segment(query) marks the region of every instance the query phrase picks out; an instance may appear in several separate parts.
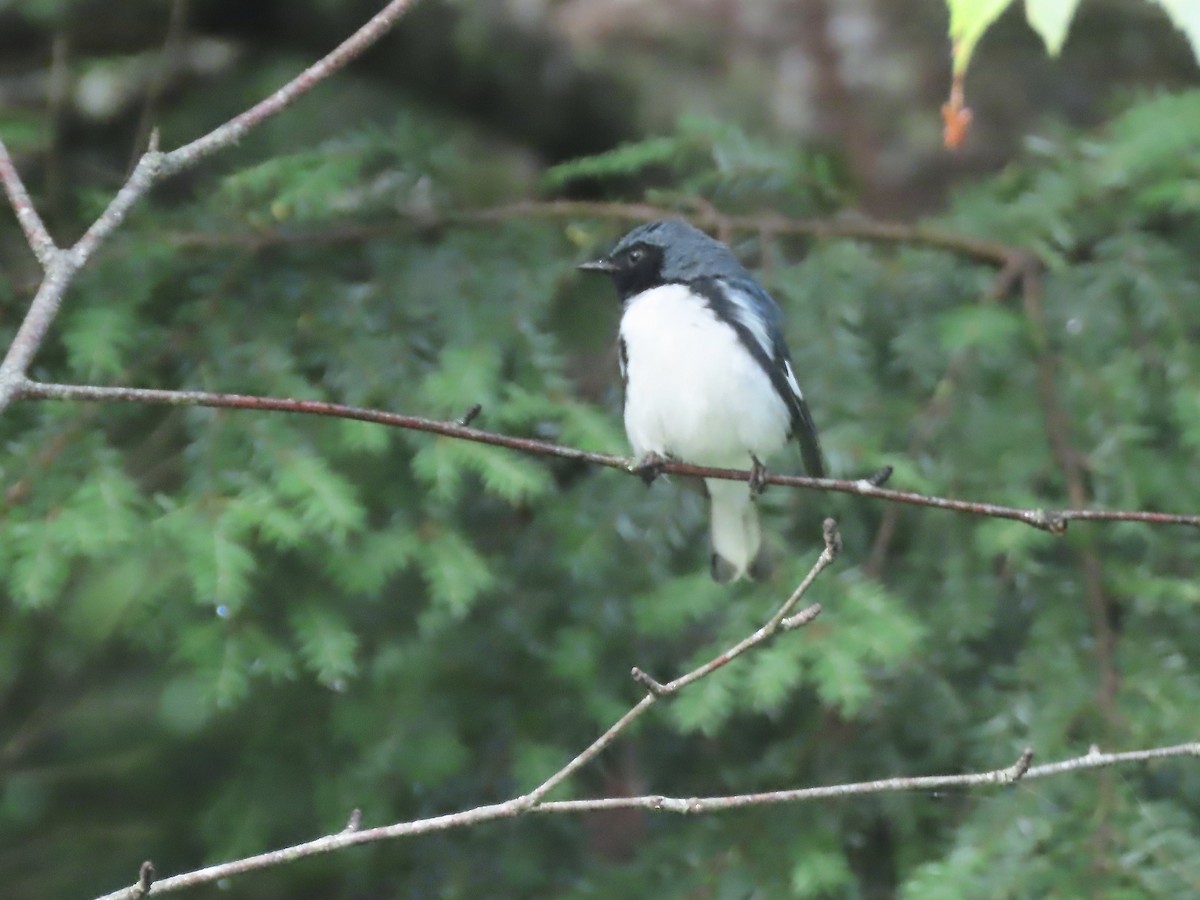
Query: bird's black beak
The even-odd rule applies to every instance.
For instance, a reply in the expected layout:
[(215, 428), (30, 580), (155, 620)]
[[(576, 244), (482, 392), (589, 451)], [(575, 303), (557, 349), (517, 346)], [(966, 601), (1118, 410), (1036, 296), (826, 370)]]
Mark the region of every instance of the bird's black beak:
[(582, 271), (597, 272), (610, 274), (616, 271), (616, 266), (611, 260), (606, 257), (580, 264), (577, 268)]

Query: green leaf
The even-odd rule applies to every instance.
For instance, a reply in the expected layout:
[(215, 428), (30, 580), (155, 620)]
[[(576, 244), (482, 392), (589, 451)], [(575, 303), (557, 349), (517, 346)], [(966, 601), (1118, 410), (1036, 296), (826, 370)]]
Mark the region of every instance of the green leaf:
[(302, 518), (293, 510), (282, 505), (282, 497), (266, 485), (256, 484), (245, 489), (236, 497), (229, 500), (225, 515), (240, 529), (255, 530), (260, 538), (278, 549), (291, 549), (297, 547), (310, 532)]
[(990, 26), (1010, 4), (1013, 0), (946, 0), (950, 13), (949, 34), (954, 45), (954, 71), (962, 74), (967, 69), (976, 44)]
[(461, 416), (475, 403), (481, 404), (485, 412), (496, 394), (497, 387), (502, 381), (500, 374), (501, 358), (495, 345), (446, 348), (440, 355), (437, 369), (429, 374), (420, 384), (418, 393), (424, 404), (448, 415)]
[(138, 607), (160, 597), (169, 583), (169, 569), (153, 554), (140, 547), (129, 547), (109, 561), (88, 566), (69, 596), (69, 604), (63, 615), (73, 626), (91, 640), (99, 642), (116, 633)]
[(341, 444), (347, 449), (377, 456), (387, 451), (391, 445), (391, 429), (375, 423), (343, 419), (339, 419), (336, 426)]
[(106, 305), (83, 308), (69, 318), (63, 338), (72, 370), (89, 380), (95, 381), (120, 375), (124, 369), (126, 356), (138, 338), (137, 323), (129, 306)]
[(427, 541), (419, 559), (421, 570), (441, 611), (449, 614), (451, 620), (460, 619), (467, 614), (476, 598), (490, 588), (496, 579), (488, 568), (487, 562), (462, 534), (446, 529)]
[(257, 567), (255, 557), (242, 542), (244, 535), (238, 515), (226, 512), (215, 517), (197, 508), (182, 507), (161, 518), (156, 524), (176, 546), (183, 557), (183, 564), (190, 577), (196, 602), (213, 606), (225, 613), (237, 612), (248, 596), (251, 577)]
[(819, 695), (825, 704), (838, 708), (845, 717), (852, 718), (861, 710), (870, 697), (871, 689), (866, 668), (866, 660), (843, 645), (831, 644), (814, 661), (813, 668)]
[(712, 611), (727, 600), (728, 592), (724, 586), (716, 584), (707, 572), (697, 572), (676, 578), (664, 579), (651, 591), (640, 594), (634, 598), (631, 610), (638, 632), (645, 635), (659, 635), (668, 636), (678, 634), (691, 623), (710, 615)]
[(838, 844), (837, 835), (822, 827), (818, 835), (805, 834), (803, 844), (795, 854), (796, 861), (791, 871), (791, 886), (796, 898), (822, 898), (837, 895), (844, 896), (852, 893), (855, 877), (849, 866), (846, 855)]
[(767, 713), (775, 713), (789, 697), (799, 684), (803, 675), (802, 658), (804, 654), (798, 642), (784, 639), (755, 653), (747, 665), (746, 686), (752, 707), (756, 710)]
[(652, 165), (668, 165), (677, 158), (683, 142), (679, 136), (661, 136), (623, 144), (609, 151), (556, 165), (546, 172), (543, 179), (545, 187), (552, 190), (562, 187), (571, 181), (582, 178), (596, 178), (632, 175)]
[(1058, 55), (1064, 43), (1079, 0), (1025, 0), (1026, 17), (1030, 25), (1042, 38), (1048, 53), (1053, 56)]
[(487, 491), (515, 505), (520, 504), (547, 493), (553, 482), (545, 464), (520, 456), (512, 450), (468, 442), (459, 442), (462, 460), (480, 476)]
[(1193, 0), (1149, 0), (1163, 8), (1177, 28), (1181, 30), (1189, 41), (1198, 62), (1200, 62), (1200, 4)]
[(625, 436), (622, 431), (617, 417), (606, 411), (582, 403), (572, 402), (564, 405), (560, 411), (562, 440), (572, 446), (599, 452), (622, 452), (625, 447)]
[(952, 354), (971, 348), (1002, 348), (1024, 328), (1021, 318), (1009, 310), (994, 306), (964, 306), (943, 314), (939, 319), (941, 344), (945, 351)]
[(694, 684), (676, 697), (669, 708), (671, 716), (677, 728), (684, 733), (699, 732), (709, 736), (716, 734), (734, 711), (736, 700), (733, 678), (728, 670), (722, 670)]
[(248, 672), (249, 664), (243, 643), (239, 635), (230, 632), (225, 622), (211, 619), (201, 624), (195, 624), (182, 634), (175, 652), (178, 658), (191, 664), (196, 674), (197, 701), (211, 708), (228, 709), (237, 705), (248, 693), (250, 681)]
[(130, 540), (140, 527), (137, 514), (139, 498), (136, 486), (124, 473), (113, 468), (98, 468), (79, 487), (58, 514), (53, 526), (66, 551), (89, 557), (100, 556)]
[[(44, 121), (39, 113), (33, 109), (27, 110), (20, 110), (11, 105), (0, 111), (0, 130), (11, 155), (15, 157), (28, 153), (32, 153), (42, 147), (47, 140), (47, 133)], [(0, 10), (5, 5), (0, 2)]]
[(43, 522), (31, 522), (10, 530), (10, 539), (16, 546), (11, 568), (6, 579), (15, 601), (21, 608), (32, 609), (45, 607), (57, 599), (71, 571), (70, 563), (61, 552), (52, 534), (53, 529)]
[(340, 587), (350, 593), (370, 596), (378, 593), (394, 575), (406, 568), (422, 547), (419, 535), (405, 526), (395, 526), (387, 530), (372, 532), (331, 548), (324, 557), (325, 567)]
[(249, 687), (248, 662), (243, 655), (241, 643), (236, 637), (231, 637), (225, 641), (219, 663), (213, 672), (213, 677), (210, 683), (214, 703), (218, 709), (232, 709), (248, 696)]
[(358, 638), (342, 619), (332, 611), (315, 606), (309, 606), (293, 612), (289, 620), (300, 647), (302, 657), (307, 666), (316, 673), (319, 681), (328, 687), (343, 688), (346, 679), (353, 677), (357, 672), (356, 652), (358, 647)]
[(311, 530), (324, 531), (335, 540), (343, 540), (347, 534), (362, 529), (365, 519), (365, 510), (357, 498), (355, 486), (343, 476), (333, 471), (323, 459), (311, 453), (297, 452), (281, 455), (276, 476), (277, 484), (282, 494), (298, 504), (302, 520)]
[(431, 488), (434, 495), (443, 500), (450, 500), (457, 496), (462, 483), (464, 472), (460, 451), (462, 442), (447, 438), (438, 437), (426, 443), (413, 455), (411, 465), (414, 475)]
[(177, 677), (166, 683), (161, 694), (159, 704), (159, 717), (163, 725), (168, 729), (179, 734), (187, 735), (199, 733), (209, 721), (215, 711), (204, 679), (194, 674), (190, 674)]
[(490, 571), (486, 561), (460, 533), (445, 528), (424, 545), (423, 551), (418, 558), (424, 576), (441, 611), (448, 614), (451, 620), (458, 620), (465, 616), (476, 598), (494, 584), (494, 576)]

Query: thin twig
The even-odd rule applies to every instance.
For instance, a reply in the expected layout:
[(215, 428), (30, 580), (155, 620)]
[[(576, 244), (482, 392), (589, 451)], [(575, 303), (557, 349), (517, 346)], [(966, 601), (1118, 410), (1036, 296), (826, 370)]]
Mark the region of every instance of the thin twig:
[(57, 252), (57, 248), (32, 202), (30, 197), (4, 142), (0, 138), (0, 181), (25, 235), (31, 249), (45, 270), (49, 269)]
[(443, 227), (449, 225), (487, 225), (517, 219), (544, 218), (558, 219), (587, 218), (631, 223), (683, 216), (696, 225), (729, 237), (738, 231), (777, 236), (854, 239), (874, 242), (922, 245), (951, 252), (1004, 269), (1020, 269), (1031, 255), (1023, 248), (925, 225), (875, 220), (861, 216), (845, 216), (830, 218), (794, 218), (770, 210), (738, 215), (723, 214), (709, 203), (693, 204), (685, 213), (673, 208), (644, 203), (560, 200), (542, 201), (529, 200), (482, 208), (436, 212), (422, 211), (419, 219), (379, 224), (340, 226), (333, 229), (306, 230), (278, 229), (247, 232), (188, 232), (171, 234), (168, 239), (181, 248), (235, 246), (262, 249), (277, 245), (316, 243), (331, 244), (369, 240), (394, 234), (401, 229)]
[(7, 408), (23, 383), (27, 372), (61, 306), (63, 296), (78, 271), (97, 248), (121, 223), (129, 211), (159, 180), (187, 168), (219, 149), (232, 145), (254, 127), (281, 110), (352, 60), (384, 34), (416, 0), (393, 0), (348, 39), (267, 98), (202, 137), (166, 154), (158, 150), (156, 132), (151, 132), (150, 145), (117, 195), (72, 248), (59, 252), (36, 211), (4, 145), (0, 141), (0, 179), (32, 249), (44, 268), (45, 276), (0, 367), (0, 412)]
[[(1038, 396), (1042, 408), (1047, 441), (1065, 482), (1068, 500), (1075, 508), (1087, 505), (1089, 497), (1082, 455), (1074, 445), (1071, 435), (1072, 427), (1069, 415), (1059, 396), (1057, 385), (1057, 363), (1051, 348), (1043, 301), (1043, 280), (1040, 267), (1029, 265), (1022, 274), (1022, 292), (1025, 314), (1031, 325), (1038, 379)], [(1099, 708), (1110, 724), (1117, 719), (1116, 700), (1119, 684), (1116, 662), (1116, 634), (1110, 623), (1110, 602), (1104, 584), (1099, 552), (1091, 541), (1080, 547), (1079, 562), (1093, 637), (1099, 678), (1097, 694)]]
[[(249, 871), (267, 868), (346, 847), (451, 829), (531, 813), (562, 814), (634, 808), (655, 812), (688, 813), (712, 812), (761, 805), (804, 802), (880, 793), (1008, 786), (1021, 782), (1070, 773), (1188, 756), (1200, 758), (1200, 741), (1178, 745), (1119, 753), (1092, 753), (1038, 766), (1028, 766), (1033, 753), (1026, 749), (1011, 766), (985, 772), (958, 775), (909, 777), (753, 794), (690, 798), (667, 798), (658, 795), (545, 802), (532, 807), (522, 805), (521, 798), (458, 813), (352, 832), (333, 834), (293, 846), (155, 881), (151, 894), (165, 893), (208, 883)], [(98, 900), (134, 900), (133, 887), (106, 895)]]
[(1033, 751), (1027, 747), (1014, 763), (1004, 768), (983, 772), (959, 775), (900, 777), (858, 783), (714, 797), (672, 798), (660, 796), (619, 797), (569, 801), (554, 801), (544, 804), (538, 811), (557, 813), (634, 808), (683, 814), (693, 814), (723, 811), (745, 807), (883, 793), (932, 790), (1013, 784), (1030, 776)]
[(789, 615), (823, 570), (834, 561), (841, 551), (841, 537), (832, 518), (825, 520), (823, 528), (825, 546), (816, 563), (790, 596), (762, 627), (707, 663), (666, 684), (661, 684), (639, 669), (634, 670), (633, 677), (657, 696), (662, 697), (673, 695), (697, 680), (724, 666), (751, 648), (769, 639), (781, 630), (789, 630), (812, 621), (821, 611), (820, 604), (814, 604), (794, 616)]
[(315, 86), (357, 57), (391, 28), (416, 0), (392, 0), (384, 8), (335, 49), (302, 72), (278, 90), (258, 103), (207, 134), (165, 155), (162, 175), (170, 175), (189, 167), (210, 154), (233, 144), (266, 119), (278, 113)]
[(23, 385), (26, 373), (60, 307), (62, 298), (76, 271), (72, 253), (56, 250), (52, 253), (43, 279), (0, 366), (0, 411), (4, 410)]
[(159, 136), (157, 130), (152, 130), (149, 137), (147, 148), (138, 161), (125, 184), (121, 187), (105, 209), (70, 250), (76, 269), (85, 264), (95, 250), (124, 220), (131, 209), (152, 186), (158, 178), (162, 167), (163, 156), (159, 149)]
[(187, 29), (188, 15), (188, 0), (172, 0), (162, 46), (152, 74), (147, 84), (138, 123), (135, 130), (133, 158), (129, 161), (131, 169), (136, 163), (139, 148), (145, 144), (153, 130), (153, 122), (158, 110), (158, 105), (177, 66), (181, 47)]
[(66, 27), (55, 32), (52, 40), (51, 59), (46, 99), (46, 130), (44, 164), (45, 204), (49, 211), (47, 218), (51, 221), (62, 221), (65, 217), (67, 183), (67, 167), (64, 160), (67, 123), (71, 99), (72, 77), (71, 43)]
[[(660, 692), (650, 691), (584, 750), (530, 792), (500, 803), (433, 818), (362, 830), (360, 811), (356, 809), (343, 831), (307, 843), (167, 878), (154, 883), (149, 893), (157, 894), (209, 883), (244, 872), (278, 865), (308, 856), (329, 852), (343, 847), (464, 826), (500, 818), (515, 817), (544, 807), (543, 798), (608, 747), (635, 721), (661, 698)], [(671, 683), (670, 693), (675, 693), (749, 649), (788, 627), (786, 617), (822, 571), (834, 560), (842, 545), (834, 520), (828, 518), (824, 524), (825, 549), (798, 587), (762, 629), (721, 655)], [(145, 894), (139, 883), (105, 896), (99, 900), (136, 900)], [(821, 609), (816, 605), (790, 618), (802, 625), (815, 618)]]
[(147, 860), (142, 863), (139, 869), (139, 875), (138, 880), (133, 887), (133, 898), (140, 898), (145, 896), (151, 891), (156, 873), (155, 867), (151, 861)]
[[(957, 350), (952, 354), (928, 399), (913, 417), (914, 425), (906, 450), (907, 457), (916, 458), (923, 454), (935, 432), (937, 422), (947, 414), (961, 378), (976, 354), (974, 346)], [(1000, 268), (979, 301), (980, 306), (991, 307), (1010, 294), (1025, 271), (1040, 264), (1036, 257), (1015, 252), (1012, 258)], [(866, 563), (863, 568), (865, 573), (872, 578), (880, 578), (892, 542), (898, 531), (902, 507), (894, 505), (887, 508), (881, 519)]]
[[(1072, 440), (1073, 424), (1068, 410), (1061, 400), (1057, 384), (1057, 358), (1051, 346), (1043, 301), (1044, 285), (1041, 265), (1029, 265), (1021, 273), (1022, 300), (1025, 314), (1030, 326), (1036, 366), (1039, 402), (1042, 408), (1045, 433), (1052, 455), (1064, 479), (1068, 500), (1074, 507), (1084, 507), (1089, 501), (1083, 457)], [(1120, 723), (1117, 699), (1120, 681), (1117, 665), (1117, 632), (1111, 623), (1112, 603), (1105, 586), (1099, 550), (1095, 535), (1087, 535), (1079, 547), (1077, 560), (1082, 580), (1087, 614), (1093, 638), (1093, 650), (1097, 672), (1097, 706), (1110, 728)], [(1115, 786), (1112, 774), (1105, 772), (1099, 780), (1097, 808), (1093, 823), (1093, 866), (1099, 871), (1106, 870), (1110, 863), (1112, 813), (1115, 802)]]
[[(997, 266), (1006, 266), (1015, 256), (1028, 255), (1028, 251), (1011, 245), (920, 224), (885, 222), (855, 216), (827, 219), (796, 219), (771, 211), (742, 215), (727, 215), (710, 208), (688, 216), (689, 220), (699, 227), (719, 230), (759, 232), (765, 230), (777, 235), (828, 238), (844, 237), (876, 242), (919, 244), (951, 251)], [(639, 221), (680, 216), (680, 211), (649, 204), (558, 200), (554, 201), (524, 201), (484, 209), (452, 214), (450, 220), (456, 222), (493, 222), (516, 218), (545, 217), (561, 218), (566, 217), (614, 219), (620, 221)]]
[[(636, 667), (631, 672), (633, 679), (647, 689), (648, 694), (593, 743), (557, 772), (521, 799), (530, 807), (539, 804), (546, 795), (611, 744), (616, 737), (660, 699), (677, 693), (692, 683), (710, 674), (753, 647), (764, 642), (782, 629), (781, 623), (809, 589), (819, 574), (833, 562), (841, 548), (841, 539), (834, 519), (826, 519), (823, 528), (825, 548), (803, 580), (766, 624), (751, 635), (708, 662), (679, 677), (663, 686)], [(804, 624), (817, 617), (820, 611), (819, 604), (808, 608)]]
[[(119, 402), (177, 406), (191, 406), (296, 413), (357, 420), (503, 447), (530, 454), (572, 460), (631, 472), (636, 462), (627, 457), (578, 449), (532, 438), (516, 437), (462, 425), (455, 421), (447, 421), (318, 401), (236, 394), (44, 383), (23, 380), (17, 388), (20, 398), (35, 400)], [(1021, 522), (1052, 534), (1064, 533), (1070, 521), (1113, 522), (1140, 522), (1157, 525), (1186, 525), (1200, 528), (1200, 515), (1141, 511), (1069, 509), (1046, 510), (1014, 507), (921, 494), (877, 486), (868, 478), (848, 480), (767, 473), (764, 484), (863, 496), (885, 501)], [(705, 467), (675, 462), (663, 463), (662, 473), (748, 482), (751, 472), (744, 470)]]

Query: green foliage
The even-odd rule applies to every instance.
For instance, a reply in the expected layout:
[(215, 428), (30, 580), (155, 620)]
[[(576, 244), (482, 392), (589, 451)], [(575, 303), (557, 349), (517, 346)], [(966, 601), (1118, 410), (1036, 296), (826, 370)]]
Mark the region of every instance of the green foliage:
[[(741, 792), (997, 767), (1031, 743), (1041, 759), (1191, 739), (1200, 695), (1195, 541), (1177, 530), (1075, 524), (1061, 540), (1023, 525), (775, 488), (761, 502), (781, 570), (774, 583), (720, 588), (707, 577), (704, 501), (665, 480), (648, 489), (621, 473), (360, 423), (235, 411), (47, 404), (18, 406), (3, 419), (5, 514), (0, 523), (0, 829), (6, 836), (0, 881), (27, 895), (88, 895), (125, 883), (146, 855), (171, 872), (337, 830), (356, 806), (371, 825), (490, 803), (542, 781), (637, 700), (631, 665), (666, 680), (723, 650), (764, 622), (817, 556), (823, 517), (839, 518), (847, 550), (806, 599), (824, 604), (820, 619), (741, 658), (659, 707), (560, 794)], [(531, 162), (463, 124), (389, 97), (396, 121), (350, 132), (323, 124), (358, 96), (341, 86), (317, 116), (284, 117), (241, 149), (245, 165), (216, 166), (138, 210), (77, 286), (38, 364), (49, 378), (320, 398), (454, 420), (481, 403), (480, 426), (606, 451), (622, 451), (609, 293), (576, 278), (572, 264), (618, 235), (616, 223), (539, 217), (477, 223), (453, 217), (464, 205), (527, 197)], [(1047, 435), (1037, 353), (1052, 353), (1061, 406), (1096, 506), (1200, 510), (1192, 460), (1200, 444), (1200, 225), (1200, 94), (1144, 100), (1095, 135), (1051, 135), (1008, 171), (957, 196), (937, 228), (1033, 247), (1046, 257), (1043, 331), (1015, 298), (990, 296), (995, 270), (931, 247), (735, 234), (784, 309), (789, 339), (835, 474), (856, 477), (893, 464), (895, 486), (1047, 509), (1067, 504), (1067, 485)], [(514, 824), (403, 841), (256, 875), (255, 896), (1162, 896), (1194, 894), (1200, 846), (1200, 780), (1185, 762), (944, 797), (908, 794), (688, 819), (531, 817)], [(661, 137), (551, 169), (544, 186), (583, 180), (619, 196), (652, 181), (654, 201), (820, 215), (846, 191), (821, 157), (698, 118)], [(1096, 613), (1081, 566), (1098, 558), (1119, 684), (1111, 709), (1101, 706)], [(228, 103), (258, 86), (231, 84)]]
[(604, 153), (559, 164), (548, 171), (544, 182), (549, 189), (560, 188), (578, 179), (613, 179), (664, 172), (670, 175), (670, 185), (658, 193), (661, 198), (687, 201), (706, 196), (726, 209), (751, 208), (768, 202), (785, 212), (829, 210), (847, 198), (828, 157), (793, 146), (773, 144), (752, 137), (735, 124), (704, 117), (682, 115), (673, 134), (631, 142)]
[[(966, 72), (977, 43), (1005, 10), (1012, 5), (1013, 0), (946, 0), (950, 13), (949, 35), (955, 46), (954, 65), (956, 72)], [(1049, 54), (1058, 55), (1067, 38), (1069, 27), (1081, 0), (1024, 0), (1024, 11), (1028, 23), (1041, 37)], [(1190, 0), (1147, 0), (1162, 9), (1178, 29), (1182, 31), (1191, 44), (1196, 57), (1200, 61), (1200, 7)]]
[(289, 618), (306, 666), (315, 673), (319, 681), (327, 686), (344, 688), (345, 680), (358, 673), (354, 655), (358, 645), (358, 637), (334, 611), (325, 607), (311, 606), (293, 612)]

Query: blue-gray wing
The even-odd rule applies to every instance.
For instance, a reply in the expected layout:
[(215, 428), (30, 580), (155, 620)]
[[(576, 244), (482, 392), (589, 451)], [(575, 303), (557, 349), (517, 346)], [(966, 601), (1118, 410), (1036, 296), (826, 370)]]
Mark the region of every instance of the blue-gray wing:
[(791, 434), (799, 443), (806, 470), (813, 477), (825, 477), (824, 462), (814, 421), (795, 376), (789, 352), (782, 333), (782, 316), (777, 305), (766, 291), (752, 278), (704, 279), (692, 286), (703, 294), (717, 315), (732, 325), (743, 343), (762, 367), (789, 411)]

